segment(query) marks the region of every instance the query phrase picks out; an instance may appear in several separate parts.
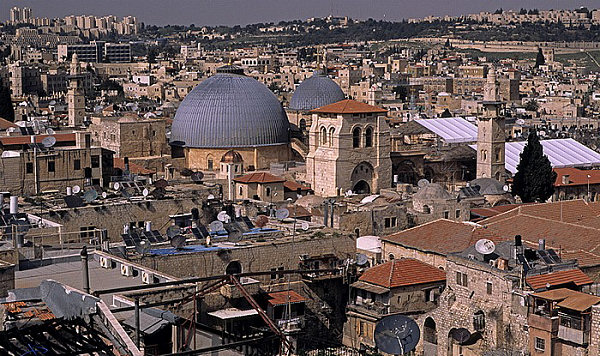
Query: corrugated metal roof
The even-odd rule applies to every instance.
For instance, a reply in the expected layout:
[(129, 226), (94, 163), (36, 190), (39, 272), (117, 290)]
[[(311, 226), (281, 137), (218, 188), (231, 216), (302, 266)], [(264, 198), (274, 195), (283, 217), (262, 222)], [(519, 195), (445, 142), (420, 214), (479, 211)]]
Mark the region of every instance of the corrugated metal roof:
[(551, 290), (533, 294), (531, 295), (536, 298), (540, 298), (552, 301), (560, 301), (556, 306), (581, 312), (582, 312), (599, 303), (600, 303), (600, 297), (595, 296), (588, 294), (563, 288)]
[(431, 131), (442, 138), (448, 143), (456, 143), (473, 142), (477, 141), (477, 136), (478, 132), (477, 126), (473, 124), (461, 117), (454, 117), (450, 118), (420, 119), (414, 121)]
[[(573, 139), (570, 138), (566, 139), (552, 139), (539, 141), (543, 147), (544, 154), (547, 155), (553, 168), (572, 167), (587, 167), (600, 166), (600, 154)], [(517, 171), (517, 166), (520, 160), (520, 154), (525, 147), (526, 141), (519, 142), (507, 142), (505, 145), (505, 168), (513, 174)], [(476, 149), (477, 145), (471, 145), (472, 149)]]
[(285, 111), (275, 95), (263, 84), (252, 78), (241, 75), (225, 73), (219, 73), (205, 80), (191, 91), (182, 102), (177, 111), (172, 127), (170, 142), (179, 141), (184, 142), (186, 147), (205, 148), (226, 148), (264, 146), (289, 143), (289, 124)]
[(289, 109), (294, 110), (310, 110), (337, 102), (345, 99), (345, 95), (338, 85), (332, 80), (321, 72), (315, 72), (313, 75), (302, 82), (295, 91), (290, 101)]

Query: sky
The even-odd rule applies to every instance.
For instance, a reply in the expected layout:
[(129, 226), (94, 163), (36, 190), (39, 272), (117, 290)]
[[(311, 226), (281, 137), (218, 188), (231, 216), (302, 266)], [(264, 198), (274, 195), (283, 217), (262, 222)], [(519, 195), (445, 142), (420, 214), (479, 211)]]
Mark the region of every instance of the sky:
[(9, 16), (9, 9), (14, 6), (27, 6), (31, 8), (35, 17), (62, 17), (73, 14), (136, 16), (144, 23), (162, 25), (168, 24), (201, 25), (241, 25), (260, 22), (277, 22), (283, 20), (299, 19), (303, 20), (312, 17), (322, 17), (332, 14), (336, 16), (348, 16), (352, 18), (363, 19), (372, 18), (376, 19), (397, 20), (434, 15), (438, 16), (467, 14), (482, 11), (492, 11), (499, 8), (507, 9), (534, 8), (544, 9), (555, 8), (573, 9), (583, 5), (589, 8), (600, 8), (600, 0), (504, 0), (500, 1), (484, 0), (0, 0), (0, 21), (6, 21)]

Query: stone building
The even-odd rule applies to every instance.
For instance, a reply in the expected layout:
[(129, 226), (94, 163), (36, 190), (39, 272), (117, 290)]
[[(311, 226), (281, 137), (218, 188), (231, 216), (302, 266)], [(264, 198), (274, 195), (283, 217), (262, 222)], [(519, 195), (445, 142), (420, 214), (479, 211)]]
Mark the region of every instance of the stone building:
[(268, 202), (279, 202), (285, 200), (284, 189), (284, 185), (285, 179), (281, 177), (275, 176), (269, 173), (251, 173), (235, 178), (235, 198), (240, 200), (247, 199), (251, 199), (260, 200)]
[(421, 224), (435, 220), (442, 219), (457, 221), (466, 221), (470, 219), (470, 203), (458, 199), (458, 197), (450, 193), (439, 184), (435, 183), (425, 183), (412, 197), (412, 210), (408, 210), (415, 216), (415, 223)]
[(389, 126), (385, 119), (386, 110), (352, 100), (344, 100), (311, 111), (313, 115), (309, 141), (309, 153), (306, 160), (306, 180), (317, 195), (324, 196), (340, 196), (349, 190), (361, 194), (378, 192), (383, 188), (391, 187), (391, 170)]
[(67, 93), (68, 116), (69, 126), (72, 127), (80, 127), (83, 123), (85, 112), (85, 93), (83, 85), (84, 76), (81, 75), (81, 67), (76, 53), (72, 57), (69, 80), (69, 87)]

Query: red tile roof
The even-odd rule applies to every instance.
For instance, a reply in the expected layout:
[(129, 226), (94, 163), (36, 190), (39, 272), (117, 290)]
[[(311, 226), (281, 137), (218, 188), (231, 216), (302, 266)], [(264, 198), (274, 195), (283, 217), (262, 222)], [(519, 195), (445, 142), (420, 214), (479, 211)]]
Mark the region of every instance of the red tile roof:
[(261, 173), (255, 172), (257, 173), (251, 173), (234, 179), (235, 182), (244, 183), (277, 183), (286, 181), (283, 177), (276, 176), (266, 172), (259, 172)]
[[(555, 171), (557, 174), (556, 180), (554, 184), (555, 187), (574, 186), (587, 185), (588, 183), (593, 185), (600, 184), (600, 170), (584, 170), (576, 168), (554, 168), (553, 171)], [(563, 183), (563, 176), (568, 176), (567, 182)]]
[(293, 290), (288, 291), (272, 292), (267, 294), (268, 296), (268, 303), (274, 306), (283, 305), (290, 303), (301, 303), (307, 301), (307, 299)]
[[(31, 143), (31, 136), (9, 136), (5, 137), (0, 137), (0, 142), (3, 146), (16, 145), (26, 145)], [(66, 142), (71, 141), (75, 142), (76, 140), (75, 133), (58, 133), (51, 136), (55, 137), (57, 142)], [(35, 143), (41, 143), (43, 139), (51, 135), (35, 135)]]
[[(136, 174), (147, 175), (154, 174), (155, 172), (151, 170), (145, 168), (135, 163), (131, 162), (131, 159), (129, 162), (129, 168), (130, 172)], [(123, 170), (125, 169), (124, 159), (122, 158), (114, 157), (113, 160), (113, 167), (116, 168)]]
[(397, 259), (383, 264), (372, 267), (365, 271), (359, 279), (361, 281), (370, 283), (388, 288), (392, 288), (413, 285), (437, 282), (441, 282), (446, 280), (446, 275), (444, 271), (425, 263), (415, 259)]
[(386, 236), (381, 239), (384, 243), (390, 243), (429, 252), (445, 255), (455, 252), (462, 252), (467, 248), (474, 245), (479, 239), (485, 238), (497, 242), (505, 241), (507, 238), (501, 238), (491, 232), (480, 226), (472, 223), (462, 222), (455, 222), (450, 220), (440, 219), (390, 235)]
[(579, 269), (574, 269), (572, 270), (560, 271), (544, 274), (526, 277), (526, 283), (535, 291), (549, 288), (550, 287), (562, 285), (569, 283), (574, 283), (577, 287), (594, 283), (588, 276)]
[(287, 181), (284, 182), (284, 188), (285, 188), (291, 191), (296, 191), (299, 189), (301, 189), (301, 191), (309, 191), (312, 189), (311, 188), (300, 184), (296, 182), (287, 180)]
[(314, 113), (324, 113), (347, 114), (370, 113), (387, 113), (387, 110), (350, 99), (346, 99), (341, 101), (318, 108), (317, 108), (309, 112)]
[(15, 123), (9, 121), (5, 119), (0, 117), (0, 129), (5, 130), (11, 127), (18, 127), (18, 125), (14, 124)]

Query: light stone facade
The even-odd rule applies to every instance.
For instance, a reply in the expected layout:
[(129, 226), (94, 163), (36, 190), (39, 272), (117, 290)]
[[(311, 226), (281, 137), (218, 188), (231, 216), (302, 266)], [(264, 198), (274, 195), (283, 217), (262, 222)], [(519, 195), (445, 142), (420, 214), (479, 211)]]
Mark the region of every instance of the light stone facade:
[[(317, 196), (339, 196), (350, 190), (359, 193), (375, 193), (384, 188), (389, 188), (391, 184), (390, 137), (389, 125), (385, 122), (385, 116), (379, 116), (375, 113), (367, 114), (313, 114), (309, 137), (309, 153), (306, 160), (307, 172), (306, 178)], [(359, 145), (355, 144), (355, 138), (352, 132), (358, 132)]]
[(488, 75), (488, 79), (484, 88), (484, 99), (483, 103), (484, 111), (483, 116), (478, 117), (477, 168), (477, 178), (493, 178), (503, 183), (506, 177), (505, 168), (505, 120), (501, 112), (504, 105), (500, 100), (499, 91), (499, 86), (496, 80), (495, 72), (493, 69)]
[[(245, 169), (252, 170), (269, 169), (271, 163), (276, 163), (289, 161), (291, 156), (290, 144), (282, 144), (276, 145), (253, 147), (242, 147), (234, 148), (242, 157)], [(220, 161), (224, 154), (231, 150), (232, 148), (185, 148), (186, 167), (193, 170), (219, 171), (220, 167)]]

